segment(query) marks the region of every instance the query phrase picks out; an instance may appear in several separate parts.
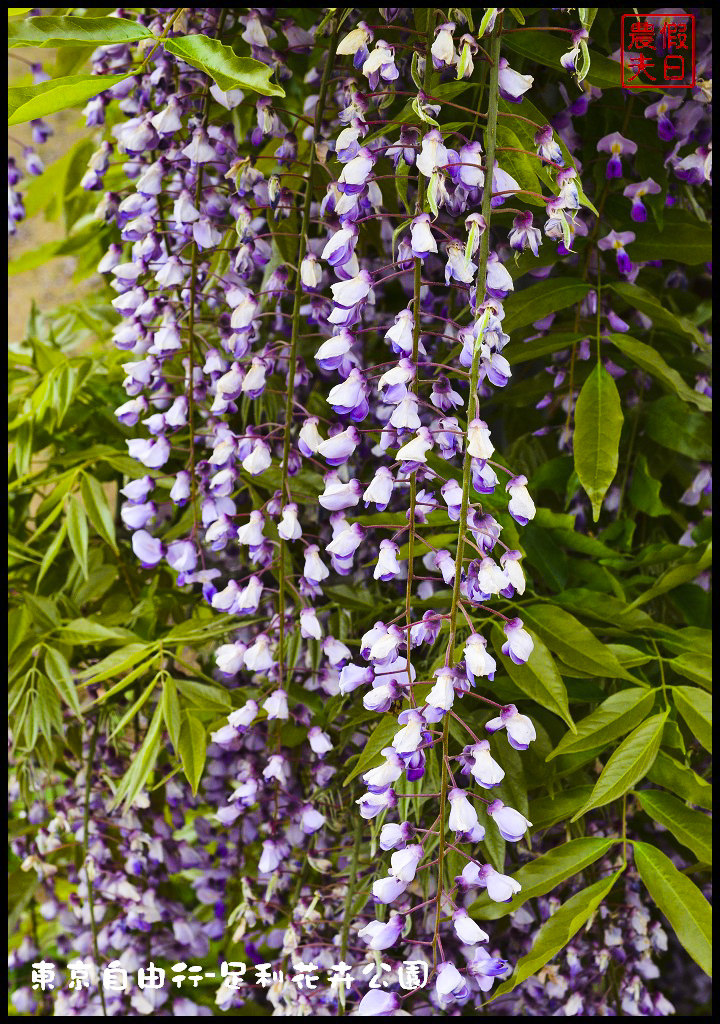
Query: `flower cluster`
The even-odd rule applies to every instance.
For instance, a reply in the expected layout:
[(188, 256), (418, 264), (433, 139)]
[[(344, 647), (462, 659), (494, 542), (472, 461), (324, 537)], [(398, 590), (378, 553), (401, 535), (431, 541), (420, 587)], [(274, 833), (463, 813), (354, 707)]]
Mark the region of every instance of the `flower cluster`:
[[(522, 839), (530, 823), (518, 810), (478, 793), (502, 784), (504, 769), (458, 711), (466, 694), (497, 708), (486, 732), (504, 730), (511, 747), (524, 751), (536, 735), (532, 723), (513, 705), (502, 707), (481, 691), (498, 666), (475, 622), (499, 619), (504, 636), (497, 650), (517, 666), (527, 662), (534, 645), (521, 620), (491, 606), (525, 591), (521, 555), (511, 540), (536, 512), (525, 478), (500, 462), (480, 402), (510, 381), (503, 304), (515, 283), (498, 247), (537, 252), (543, 236), (570, 247), (580, 203), (574, 169), (566, 167), (550, 127), (538, 125), (536, 161), (550, 169), (554, 192), (542, 232), (529, 211), (518, 212), (507, 242), (491, 228), (492, 213), (524, 191), (506, 168), (491, 125), (486, 139), (437, 126), (440, 103), (430, 91), (456, 70), (469, 75), (479, 42), (451, 22), (428, 25), (411, 58), (397, 50), (404, 23), (394, 15), (382, 40), (364, 23), (332, 39), (311, 78), (319, 90), (300, 117), (275, 108), (270, 97), (251, 101), (241, 90), (223, 91), (161, 49), (138, 78), (126, 80), (87, 106), (88, 124), (101, 125), (109, 98), (122, 112), (90, 163), (83, 187), (99, 190), (114, 156), (121, 153), (128, 186), (103, 195), (96, 215), (120, 232), (98, 267), (116, 291), (114, 344), (126, 351), (126, 400), (115, 415), (136, 432), (127, 449), (147, 472), (123, 488), (122, 518), (143, 567), (170, 566), (179, 586), (198, 585), (215, 611), (238, 618), (234, 638), (216, 651), (217, 672), (228, 681), (254, 680), (253, 696), (231, 713), (215, 740), (227, 745), (262, 722), (307, 724), (308, 694), (318, 693), (349, 709), (362, 691), (362, 707), (381, 724), (398, 715), (377, 763), (361, 773), (367, 791), (355, 800), (363, 820), (392, 818), (407, 787), (439, 774), (438, 822), (423, 828), (385, 822), (379, 844), (391, 853), (389, 872), (372, 885), (376, 903), (395, 905), (392, 915), (357, 930), (371, 950), (388, 949), (409, 932), (413, 889), (439, 843), (439, 869), (428, 902), (451, 913), (455, 936), (474, 952), (463, 975), (445, 959), (438, 968), (437, 994), (443, 1005), (463, 997), (468, 978), (490, 979), (506, 965), (484, 955), (486, 937), (465, 914), (459, 894), (484, 886), (493, 899), (511, 899), (516, 883), (470, 852), (490, 827), (511, 843)], [(337, 637), (324, 606), (339, 576), (361, 585), (367, 565), (406, 613), (376, 622), (357, 637)], [(285, 79), (288, 70), (259, 15), (194, 11), (181, 30), (214, 35), (238, 30), (254, 56)], [(496, 55), (490, 81), (495, 96), (518, 105), (534, 82)], [(398, 125), (393, 100), (418, 74), (425, 77), (413, 103), (425, 129)], [(255, 786), (242, 779), (217, 817), (228, 827), (259, 797)], [(288, 784), (281, 732), (262, 772), (282, 793)], [(468, 862), (449, 890), (441, 883), (447, 842)], [(98, 72), (126, 67), (128, 47), (106, 47), (95, 54)], [(331, 733), (313, 724), (306, 743), (319, 758), (335, 745)], [(405, 175), (407, 216), (393, 211), (387, 182)], [(322, 829), (324, 818), (308, 799), (298, 824), (307, 834)], [(272, 872), (284, 855), (271, 837), (260, 863)], [(443, 521), (457, 532), (452, 548), (432, 543)], [(450, 755), (450, 721), (468, 737), (460, 754)], [(290, 49), (310, 47), (284, 23)], [(330, 176), (323, 198), (314, 194), (320, 172)], [(499, 33), (488, 23), (486, 40), (499, 47)], [(287, 664), (289, 646), (308, 653)], [(459, 659), (454, 645), (468, 626)]]

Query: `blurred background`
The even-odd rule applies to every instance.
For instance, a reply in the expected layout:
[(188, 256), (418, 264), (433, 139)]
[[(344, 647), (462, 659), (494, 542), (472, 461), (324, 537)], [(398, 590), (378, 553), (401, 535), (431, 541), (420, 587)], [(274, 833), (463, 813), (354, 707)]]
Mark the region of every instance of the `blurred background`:
[[(9, 156), (13, 157), (24, 176), (19, 186), (22, 195), (29, 191), (31, 198), (25, 203), (29, 215), (16, 226), (16, 233), (8, 239), (9, 279), (8, 340), (11, 345), (23, 339), (33, 300), (39, 310), (49, 310), (79, 297), (92, 289), (93, 281), (73, 282), (75, 263), (73, 257), (57, 257), (42, 265), (22, 269), (24, 265), (33, 263), (32, 253), (40, 247), (61, 240), (65, 235), (63, 212), (58, 203), (50, 203), (40, 216), (30, 216), (32, 205), (32, 192), (37, 191), (36, 180), (25, 171), (24, 148), (32, 144), (32, 131), (30, 123), (13, 126), (8, 133)], [(60, 112), (45, 119), (54, 132), (45, 142), (33, 148), (43, 163), (49, 178), (53, 173), (53, 164), (63, 156), (76, 141), (88, 134), (80, 108)], [(43, 63), (50, 72), (57, 50), (17, 48), (8, 57), (8, 82), (11, 87), (32, 83), (31, 63)]]

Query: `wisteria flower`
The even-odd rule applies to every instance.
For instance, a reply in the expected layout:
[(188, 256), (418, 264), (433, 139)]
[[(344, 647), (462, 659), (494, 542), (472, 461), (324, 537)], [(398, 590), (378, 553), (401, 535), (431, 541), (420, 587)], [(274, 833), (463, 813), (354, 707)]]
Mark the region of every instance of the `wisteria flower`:
[(487, 812), (493, 819), (504, 839), (515, 842), (519, 841), (532, 823), (516, 810), (506, 806), (499, 800), (494, 800), (487, 806)]
[(534, 79), (532, 75), (523, 75), (511, 69), (506, 58), (500, 57), (498, 65), (498, 82), (500, 94), (505, 100), (516, 103), (521, 103), (524, 94), (532, 87)]
[(527, 477), (520, 475), (510, 479), (506, 485), (506, 489), (510, 495), (510, 500), (508, 504), (508, 510), (514, 519), (523, 526), (534, 517), (536, 511), (534, 503), (527, 489)]
[(623, 173), (621, 155), (634, 155), (637, 151), (637, 143), (624, 137), (618, 132), (613, 132), (601, 138), (597, 144), (597, 151), (611, 153), (606, 169), (606, 177), (610, 179), (622, 177)]
[(467, 982), (459, 972), (453, 963), (445, 962), (437, 965), (436, 994), (442, 1005), (449, 1001), (465, 999), (469, 993)]
[(504, 771), (491, 755), (489, 741), (483, 740), (468, 749), (468, 754), (473, 760), (470, 768), (470, 772), (477, 783), (485, 789), (489, 789), (501, 783), (505, 775)]
[(623, 191), (623, 195), (632, 200), (631, 211), (631, 216), (634, 222), (644, 222), (647, 218), (647, 212), (642, 200), (645, 195), (657, 194), (661, 192), (661, 187), (651, 178), (647, 178), (643, 182), (627, 185)]
[(364, 940), (370, 949), (377, 950), (387, 949), (395, 944), (404, 930), (405, 924), (405, 918), (400, 915), (392, 915), (387, 922), (372, 921), (358, 931), (358, 935)]
[(675, 137), (676, 129), (668, 115), (668, 111), (676, 110), (683, 102), (682, 97), (678, 95), (665, 95), (659, 100), (646, 106), (643, 112), (645, 118), (656, 120), (658, 137), (663, 141), (670, 141)]
[(508, 705), (502, 709), (500, 716), (487, 722), (485, 729), (492, 733), (504, 728), (507, 728), (508, 740), (513, 747), (520, 750), (528, 749), (529, 745), (536, 737), (536, 731), (530, 719), (526, 716), (519, 713), (515, 705)]
[(443, 141), (442, 133), (438, 129), (433, 129), (423, 137), (421, 151), (416, 160), (416, 166), (425, 177), (431, 178), (436, 169), (446, 166), (448, 159), (448, 153)]
[(455, 23), (450, 22), (437, 26), (435, 30), (435, 38), (431, 48), (431, 52), (433, 65), (436, 70), (450, 66), (456, 62), (457, 58), (454, 45), (453, 36), (455, 29)]
[(480, 882), (487, 888), (488, 896), (495, 902), (510, 902), (514, 895), (521, 891), (521, 885), (514, 879), (497, 871), (490, 864), (485, 864), (479, 871)]
[(614, 250), (616, 254), (616, 260), (618, 268), (621, 274), (628, 275), (633, 267), (630, 258), (625, 250), (625, 246), (631, 243), (635, 240), (635, 233), (631, 231), (619, 232), (612, 230), (605, 236), (598, 240), (598, 248), (602, 250)]

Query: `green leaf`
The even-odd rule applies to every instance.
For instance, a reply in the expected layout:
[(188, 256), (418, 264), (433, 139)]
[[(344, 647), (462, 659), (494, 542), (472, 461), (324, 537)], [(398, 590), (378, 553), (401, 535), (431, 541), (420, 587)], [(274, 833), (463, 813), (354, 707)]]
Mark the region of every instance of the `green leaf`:
[(683, 757), (686, 753), (686, 748), (682, 733), (678, 725), (676, 718), (668, 718), (664, 726), (662, 743), (665, 748), (677, 750)]
[(548, 762), (561, 754), (592, 750), (604, 743), (609, 743), (628, 732), (644, 720), (653, 707), (655, 696), (653, 691), (639, 688), (629, 688), (612, 695), (589, 715), (578, 723), (576, 735), (567, 733), (547, 758)]
[(704, 691), (694, 687), (682, 686), (673, 686), (672, 690), (675, 706), (689, 728), (691, 733), (708, 752), (712, 753), (712, 697)]
[(481, 824), (485, 829), (485, 835), (481, 844), (482, 856), (498, 871), (503, 873), (505, 864), (506, 841), (494, 825), (486, 811), (484, 804), (478, 807), (478, 817)]
[(575, 875), (605, 855), (618, 840), (611, 838), (578, 838), (560, 845), (520, 868), (513, 877), (523, 888), (509, 902), (500, 904), (492, 901), (485, 892), (475, 901), (470, 909), (471, 917), (486, 920), (495, 920), (512, 913), (530, 899), (551, 892), (562, 882)]
[(174, 750), (179, 753), (179, 748), (181, 724), (181, 711), (175, 682), (169, 678), (165, 678), (163, 682), (162, 709), (164, 721)]
[(397, 195), (406, 213), (410, 213), (410, 208), (408, 198), (409, 174), (409, 167), (401, 157), (398, 161), (395, 176), (395, 185)]
[(542, 528), (534, 519), (527, 524), (523, 531), (522, 542), (527, 562), (537, 570), (541, 579), (550, 587), (557, 591), (561, 591), (567, 582), (568, 572), (568, 559), (562, 547), (555, 539), (553, 532)]
[[(529, 100), (527, 94), (523, 98), (523, 116), (529, 120), (517, 120), (517, 110), (515, 104), (500, 98), (499, 103), (499, 115), (511, 115), (514, 120), (514, 128), (523, 142), (523, 148), (531, 152), (535, 150), (534, 136), (538, 126), (546, 125), (550, 120), (550, 116), (542, 111)], [(557, 260), (557, 256), (542, 255), (538, 258), (526, 253), (519, 262), (527, 261), (525, 270), (546, 265), (553, 265)], [(555, 194), (559, 192), (552, 168), (537, 161), (538, 175)], [(565, 166), (577, 170), (574, 158), (560, 135), (555, 131), (553, 138), (560, 148)], [(597, 209), (584, 193), (579, 175), (576, 181), (581, 206), (588, 208), (595, 217), (599, 216)], [(510, 272), (515, 276), (511, 265)]]
[(604, 497), (617, 472), (620, 437), (623, 423), (623, 414), (617, 387), (612, 377), (602, 365), (597, 364), (583, 385), (577, 400), (575, 411), (575, 426), (573, 442), (575, 471), (592, 504), (594, 521), (598, 519)]
[(378, 765), (384, 760), (381, 754), (382, 749), (390, 744), (394, 736), (400, 728), (394, 715), (389, 714), (382, 717), (370, 735), (363, 749), (355, 766), (345, 779), (344, 785), (348, 784), (352, 779)]
[(608, 644), (607, 646), (618, 659), (624, 667), (631, 668), (644, 665), (653, 660), (652, 656), (630, 645), (622, 644)]
[(41, 882), (41, 878), (35, 870), (23, 871), (20, 867), (8, 876), (8, 934), (9, 940), (16, 932), (17, 926), (23, 912), (29, 903)]
[(682, 401), (694, 404), (702, 411), (709, 411), (712, 407), (712, 401), (708, 396), (695, 390), (686, 383), (678, 372), (669, 366), (657, 349), (626, 334), (618, 333), (610, 333), (607, 338), (635, 364), (647, 372), (676, 394)]
[(93, 703), (98, 704), (104, 703), (110, 701), (118, 694), (126, 690), (133, 683), (146, 673), (150, 667), (149, 663), (142, 662), (129, 670), (123, 678), (97, 697)]
[(712, 786), (690, 768), (682, 764), (661, 749), (658, 754), (655, 762), (647, 776), (648, 780), (671, 791), (691, 803), (707, 809), (712, 809)]
[(516, 686), (535, 701), (563, 719), (570, 729), (575, 732), (575, 725), (569, 711), (567, 691), (550, 652), (541, 639), (530, 631), (534, 645), (533, 651), (526, 664), (517, 665), (508, 657), (502, 654), (501, 647), (505, 640), (504, 635), (498, 626), (494, 626), (492, 631), (493, 641), (499, 660)]
[(588, 921), (611, 890), (623, 871), (624, 867), (615, 873), (578, 892), (559, 908), (541, 927), (537, 933), (532, 949), (517, 962), (513, 974), (495, 992), (493, 999), (512, 991), (525, 980), (535, 974), (561, 950), (565, 947), (584, 924)]
[[(491, 750), (496, 760), (502, 763), (505, 774), (504, 778), (500, 785), (493, 788), (493, 793), (506, 804), (513, 807), (526, 817), (530, 817), (527, 792), (528, 785), (525, 773), (522, 754), (507, 744), (505, 737), (496, 734), (490, 738)], [(460, 726), (454, 737), (464, 745), (466, 738)], [(451, 735), (453, 724), (460, 725), (451, 719)], [(496, 828), (494, 822), (491, 827)]]
[(84, 474), (81, 483), (81, 492), (86, 512), (95, 530), (117, 554), (118, 552), (116, 541), (114, 519), (102, 487), (98, 480), (94, 477)]
[(36, 589), (39, 588), (40, 583), (51, 567), (62, 545), (67, 534), (67, 522), (63, 521), (60, 528), (55, 535), (52, 541), (48, 547), (43, 557), (35, 583)]
[(136, 717), (155, 689), (159, 677), (156, 675), (141, 694), (137, 698), (121, 717), (114, 727), (109, 737), (110, 740), (116, 735), (120, 734), (131, 721)]
[(505, 303), (506, 314), (503, 324), (503, 331), (510, 333), (535, 322), (554, 312), (580, 302), (591, 290), (589, 285), (571, 280), (551, 279), (512, 293)]
[(37, 681), (37, 695), (33, 710), (37, 713), (40, 730), (47, 741), (51, 745), (53, 732), (61, 734), (64, 729), (61, 705), (56, 691), (48, 679), (40, 675)]
[(98, 644), (110, 641), (131, 640), (138, 640), (137, 636), (129, 630), (118, 627), (110, 628), (86, 618), (78, 618), (63, 625), (57, 633), (63, 642), (74, 645), (89, 644)]
[(188, 714), (184, 717), (180, 730), (178, 749), (185, 775), (192, 788), (193, 795), (196, 795), (206, 760), (206, 728), (197, 718)]
[(552, 796), (540, 797), (530, 802), (528, 817), (532, 822), (535, 831), (549, 827), (570, 817), (576, 810), (585, 805), (593, 787), (589, 784), (561, 791)]
[(80, 719), (82, 715), (74, 679), (65, 656), (55, 648), (48, 647), (45, 654), (44, 665), (46, 674), (63, 700)]
[(596, 17), (598, 12), (598, 8), (588, 8), (586, 9), (578, 8), (578, 14), (579, 14), (582, 27), (589, 32)]
[(669, 510), (660, 499), (661, 481), (653, 478), (649, 471), (646, 456), (638, 455), (634, 464), (632, 480), (628, 493), (633, 505), (639, 510), (652, 517), (668, 514)]
[(34, 622), (45, 630), (54, 630), (60, 623), (60, 618), (57, 607), (54, 601), (49, 598), (38, 595), (24, 594), (24, 600), (26, 605), (32, 616)]
[(645, 812), (655, 821), (670, 831), (680, 843), (692, 851), (699, 862), (712, 865), (712, 825), (711, 818), (701, 812), (689, 808), (672, 794), (657, 790), (642, 790), (634, 794)]
[(523, 342), (521, 346), (511, 346), (505, 349), (508, 361), (512, 366), (565, 349), (570, 349), (574, 343), (582, 341), (587, 335), (570, 332), (554, 332), (551, 334)]
[(122, 673), (145, 658), (151, 651), (151, 647), (145, 643), (133, 643), (115, 650), (98, 662), (79, 673), (78, 678), (88, 683), (95, 683), (110, 679)]
[[(625, 300), (632, 309), (639, 310), (649, 316), (656, 328), (663, 328), (673, 334), (688, 338), (702, 348), (706, 347), (705, 341), (700, 331), (687, 318), (679, 316), (670, 311), (666, 305), (661, 304), (653, 294), (638, 286), (625, 281), (612, 283), (608, 286), (618, 295)], [(632, 251), (630, 256), (634, 258)]]
[(640, 605), (644, 604), (669, 591), (693, 580), (712, 564), (712, 549), (710, 543), (703, 548), (699, 547), (693, 550), (689, 560), (669, 569), (660, 576), (652, 586), (637, 597), (629, 607), (633, 609)]
[[(583, 588), (570, 588), (555, 597), (556, 602), (583, 615), (631, 632), (638, 629), (653, 627), (654, 623), (650, 616), (638, 609), (632, 610), (628, 604), (610, 594), (593, 591)], [(614, 645), (608, 644), (605, 648), (612, 653)]]
[(137, 796), (143, 789), (154, 768), (160, 749), (162, 715), (160, 704), (158, 703), (144, 740), (140, 748), (135, 755), (129, 769), (123, 777), (118, 787), (113, 803), (114, 808), (124, 801), (125, 810), (129, 809)]
[(712, 930), (710, 906), (700, 890), (687, 876), (680, 872), (666, 855), (652, 845), (642, 842), (634, 841), (634, 860), (641, 878), (654, 902), (666, 917), (684, 948), (705, 973), (712, 977), (711, 954), (711, 938)]
[(682, 675), (710, 691), (712, 690), (712, 664), (711, 657), (705, 654), (688, 652), (680, 655), (668, 662), (668, 666), (672, 668), (676, 673)]
[(8, 24), (8, 46), (13, 47), (22, 46), (45, 47), (54, 47), (78, 45), (114, 45), (154, 38), (152, 32), (138, 22), (121, 18), (107, 17), (39, 16)]
[(699, 654), (709, 658), (712, 653), (712, 630), (699, 627), (688, 627), (680, 629), (674, 627), (672, 631), (661, 637), (661, 643), (672, 651), (687, 652), (693, 654)]
[(712, 234), (710, 225), (704, 225), (690, 212), (676, 207), (664, 209), (662, 231), (658, 232), (656, 225), (650, 220), (642, 224), (634, 224), (633, 229), (637, 237), (632, 244), (632, 258), (639, 261), (668, 260), (691, 265), (701, 264), (712, 260)]
[(81, 72), (91, 57), (95, 47), (91, 45), (84, 45), (59, 47), (51, 77), (61, 77)]
[(82, 505), (76, 496), (70, 496), (66, 512), (66, 519), (68, 535), (71, 547), (85, 579), (88, 580), (88, 529), (86, 515)]
[(77, 380), (77, 369), (68, 363), (59, 368), (57, 376), (57, 395), (54, 410), (56, 417), (56, 429), (61, 425), (71, 405)]
[(216, 83), (221, 90), (226, 91), (237, 89), (253, 91), (262, 95), (284, 97), (286, 92), (281, 86), (269, 80), (273, 70), (265, 64), (253, 58), (238, 57), (230, 46), (225, 46), (218, 40), (198, 34), (165, 40), (163, 44), (166, 51), (180, 58), (186, 63), (207, 73)]
[(78, 75), (55, 79), (30, 86), (8, 88), (8, 127), (34, 119), (41, 118), (66, 108), (82, 104), (127, 78), (125, 74), (114, 75)]
[(700, 413), (688, 409), (687, 405), (674, 396), (666, 396), (649, 404), (646, 408), (644, 427), (646, 435), (661, 446), (698, 460), (710, 460), (712, 456), (712, 446), (710, 422), (708, 418)]
[(175, 677), (175, 682), (179, 691), (186, 697), (193, 708), (229, 711), (231, 706), (230, 694), (225, 689), (182, 677)]
[[(523, 608), (523, 616), (550, 649), (570, 668), (591, 676), (603, 676), (613, 678), (626, 678), (637, 685), (637, 680), (627, 672), (608, 646), (599, 641), (591, 631), (563, 608), (548, 604), (534, 604)], [(602, 595), (603, 601), (607, 595)]]
[(603, 806), (622, 796), (647, 774), (653, 763), (659, 749), (667, 713), (667, 710), (648, 719), (635, 729), (612, 754), (600, 775), (585, 806), (572, 817), (573, 822), (590, 809)]
[[(509, 127), (506, 121), (497, 125), (498, 158), (504, 171), (510, 174), (518, 183), (521, 187), (529, 192), (542, 194), (542, 183), (538, 177), (537, 170), (541, 166), (533, 151), (516, 152), (525, 148), (515, 132)], [(542, 199), (533, 195), (525, 195), (523, 200), (531, 205), (544, 207), (545, 203)]]
[(31, 621), (31, 616), (27, 607), (22, 606), (11, 609), (8, 614), (8, 657), (10, 660), (15, 652), (27, 636)]
[(25, 273), (30, 270), (34, 270), (43, 265), (58, 254), (58, 249), (62, 241), (52, 241), (54, 242), (44, 243), (36, 248), (23, 253), (8, 262), (8, 276), (12, 277), (19, 274)]
[(233, 631), (236, 625), (236, 619), (232, 616), (215, 614), (212, 618), (204, 617), (197, 615), (190, 618), (186, 621), (175, 626), (163, 637), (163, 641), (168, 642), (186, 641), (192, 643), (197, 643), (216, 636), (221, 636)]

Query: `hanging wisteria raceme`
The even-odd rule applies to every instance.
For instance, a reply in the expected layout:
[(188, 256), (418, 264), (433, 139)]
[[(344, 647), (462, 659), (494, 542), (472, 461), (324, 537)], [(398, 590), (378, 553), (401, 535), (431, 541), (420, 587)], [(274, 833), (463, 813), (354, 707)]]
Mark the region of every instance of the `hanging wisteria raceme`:
[[(46, 780), (56, 794), (52, 807), (37, 799), (29, 808), (28, 821), (37, 828), (33, 836), (13, 839), (12, 852), (23, 861), (23, 870), (39, 877), (38, 918), (59, 928), (58, 954), (66, 956), (70, 990), (52, 994), (55, 1013), (69, 1016), (179, 1014), (210, 1015), (209, 1008), (181, 991), (179, 978), (197, 979), (200, 968), (187, 966), (207, 958), (210, 942), (243, 943), (252, 961), (224, 959), (217, 966), (218, 987), (214, 1002), (220, 1013), (240, 1007), (264, 993), (272, 1005), (290, 1012), (312, 1005), (299, 996), (291, 979), (302, 972), (303, 960), (325, 972), (337, 961), (328, 948), (327, 934), (340, 932), (346, 902), (340, 878), (324, 884), (321, 912), (313, 911), (317, 903), (299, 883), (310, 863), (327, 878), (329, 866), (325, 817), (304, 799), (309, 784), (296, 750), (267, 757), (268, 741), (264, 725), (248, 733), (242, 723), (249, 713), (233, 712), (232, 725), (220, 730), (209, 747), (205, 775), (196, 794), (182, 776), (167, 782), (162, 800), (156, 793), (142, 793), (120, 812), (111, 787), (122, 786), (127, 746), (97, 727), (84, 737), (68, 773), (53, 773)], [(21, 985), (12, 992), (13, 1006), (24, 1015), (48, 1009), (50, 995)], [(58, 891), (55, 855), (73, 843), (84, 852), (80, 863), (71, 868), (66, 891)], [(45, 957), (36, 940), (23, 942), (9, 958), (9, 968), (15, 972)], [(314, 756), (310, 773), (320, 791), (334, 772), (322, 762), (326, 749), (310, 729)], [(191, 909), (168, 890), (168, 879), (178, 879), (191, 895)], [(339, 825), (332, 801), (321, 801), (336, 844)], [(294, 903), (291, 926), (278, 926), (290, 898)], [(358, 976), (345, 982), (351, 998), (359, 1001)], [(245, 851), (260, 841), (263, 849), (257, 864)], [(277, 954), (270, 963), (257, 951), (262, 945)], [(112, 977), (99, 984), (99, 964)], [(133, 974), (139, 978), (139, 988), (127, 984)], [(329, 1005), (338, 1005), (337, 984)], [(350, 861), (352, 836), (345, 855)]]
[[(476, 903), (510, 904), (523, 886), (503, 868), (505, 843), (529, 849), (530, 809), (512, 781), (542, 732), (519, 700), (505, 704), (494, 676), (508, 666), (526, 672), (538, 638), (513, 601), (526, 593), (523, 534), (537, 516), (527, 469), (510, 457), (496, 409), (512, 402), (515, 366), (524, 358), (504, 307), (523, 274), (542, 283), (557, 266), (574, 269), (579, 290), (573, 332), (554, 343), (556, 313), (544, 299), (527, 342), (548, 340), (549, 389), (540, 381), (530, 403), (540, 413), (534, 435), (556, 434), (559, 451), (570, 451), (582, 406), (583, 362), (616, 379), (627, 372), (607, 355), (616, 337), (652, 323), (629, 289), (650, 261), (633, 259), (634, 231), (613, 230), (604, 211), (616, 198), (640, 226), (660, 193), (632, 136), (635, 120), (653, 124), (671, 176), (692, 189), (710, 180), (708, 94), (701, 84), (679, 110), (672, 97), (641, 108), (599, 139), (592, 204), (579, 158), (582, 120), (602, 94), (577, 72), (587, 53), (588, 9), (553, 11), (573, 48), (562, 58), (564, 110), (548, 124), (532, 105), (536, 77), (515, 70), (516, 51), (502, 44), (511, 12), (490, 8), (474, 19), (466, 9), (328, 9), (309, 27), (289, 9), (148, 9), (131, 14), (141, 33), (93, 52), (93, 74), (121, 79), (88, 102), (83, 113), (98, 142), (79, 187), (98, 196), (95, 224), (109, 241), (97, 268), (114, 293), (112, 343), (123, 354), (125, 400), (114, 412), (139, 471), (123, 477), (118, 512), (139, 565), (213, 611), (206, 639), (222, 636), (204, 684), (174, 683), (166, 645), (152, 651), (153, 681), (143, 693), (135, 675), (106, 691), (112, 671), (83, 671), (96, 722), (77, 737), (69, 770), (45, 776), (59, 794), (51, 810), (39, 802), (29, 811), (39, 835), (13, 839), (13, 852), (42, 879), (42, 916), (62, 923), (78, 972), (104, 961), (134, 973), (151, 958), (185, 969), (224, 936), (252, 960), (253, 978), (230, 952), (219, 965), (215, 1003), (221, 1012), (252, 1011), (264, 993), (276, 1015), (457, 1015), (466, 1004), (479, 1007), (526, 950), (507, 929), (496, 939), (492, 912), (478, 925)], [(53, 1006), (65, 1015), (208, 1015), (207, 1005), (149, 980), (141, 992), (78, 988)], [(624, 1014), (663, 1015), (673, 1011), (662, 995), (647, 989), (663, 941), (627, 881), (637, 949), (618, 1000)], [(585, 997), (554, 976), (498, 1007), (531, 1015), (586, 1012)], [(618, 487), (594, 498), (580, 473), (566, 486), (580, 521), (622, 507), (628, 472)], [(62, 840), (82, 846), (69, 898), (47, 885)], [(612, 937), (588, 939), (566, 966), (572, 980), (583, 957), (603, 974)], [(712, 489), (709, 465), (696, 466), (681, 502), (697, 506)], [(24, 987), (14, 996), (18, 1012), (44, 1012), (51, 1002)], [(164, 804), (148, 780), (161, 757), (180, 767), (164, 780)], [(617, 878), (629, 862), (626, 846), (620, 859), (603, 861), (599, 885)], [(193, 895), (183, 907), (162, 885), (171, 874)], [(24, 216), (18, 191), (9, 191), (9, 229)], [(208, 745), (195, 707), (215, 712)], [(641, 368), (633, 372), (637, 404), (651, 383)], [(17, 968), (38, 955), (31, 943), (17, 953)], [(122, 716), (111, 702), (121, 692), (134, 703)], [(194, 672), (194, 659), (179, 647), (175, 663)], [(551, 708), (575, 731), (567, 704)], [(132, 722), (138, 752), (122, 746)], [(333, 977), (328, 989), (313, 984), (319, 971)], [(472, 85), (472, 107), (454, 101)], [(9, 189), (20, 180), (11, 160)], [(28, 173), (43, 170), (31, 153)]]
[[(23, 199), (22, 182), (24, 177), (39, 177), (45, 169), (43, 161), (35, 147), (43, 144), (53, 133), (52, 128), (41, 118), (36, 118), (31, 121), (31, 144), (27, 144), (12, 135), (9, 139), (8, 172), (8, 235), (15, 235), (17, 228), (17, 224), (25, 219), (26, 212)], [(11, 55), (16, 59), (29, 64), (34, 85), (48, 80), (50, 76), (44, 70), (41, 64), (28, 61), (15, 55)], [(12, 155), (12, 149), (20, 150), (22, 154), (22, 165), (18, 164), (19, 157)]]

